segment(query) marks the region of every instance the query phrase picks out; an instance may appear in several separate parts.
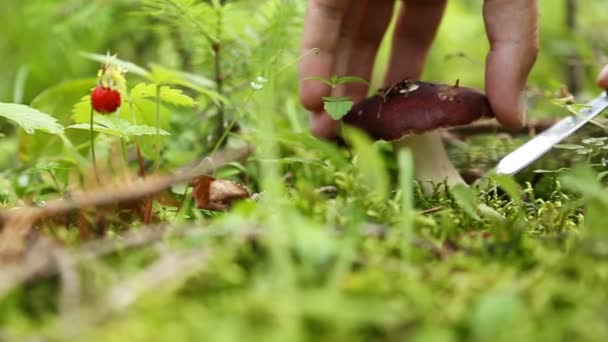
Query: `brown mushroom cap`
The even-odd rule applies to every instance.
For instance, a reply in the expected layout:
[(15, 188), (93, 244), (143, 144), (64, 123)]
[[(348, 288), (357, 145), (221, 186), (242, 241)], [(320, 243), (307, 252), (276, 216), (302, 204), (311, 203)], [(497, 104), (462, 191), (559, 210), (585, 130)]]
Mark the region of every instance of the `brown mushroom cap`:
[(468, 124), (483, 117), (494, 117), (494, 114), (485, 95), (475, 89), (459, 86), (457, 82), (454, 86), (406, 80), (385, 89), (381, 89), (378, 94), (356, 104), (343, 118), (343, 122), (362, 129), (376, 139), (389, 140), (398, 140), (407, 135), (424, 133), (442, 127), (449, 127)]

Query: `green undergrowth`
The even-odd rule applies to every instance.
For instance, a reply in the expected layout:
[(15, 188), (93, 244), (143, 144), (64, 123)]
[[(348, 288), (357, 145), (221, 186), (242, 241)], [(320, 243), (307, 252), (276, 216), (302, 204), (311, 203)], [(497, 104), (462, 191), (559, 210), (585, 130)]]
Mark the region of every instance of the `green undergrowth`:
[[(403, 236), (400, 191), (391, 191), (384, 201), (366, 185), (357, 167), (346, 172), (329, 168), (292, 168), (287, 194), (279, 199), (241, 202), (227, 214), (185, 224), (165, 224), (166, 238), (139, 248), (121, 249), (98, 258), (84, 259), (82, 254), (92, 243), (71, 247), (78, 286), (78, 304), (66, 308), (61, 295), (65, 290), (65, 275), (39, 277), (4, 296), (0, 320), (5, 337), (44, 336), (52, 340), (139, 340), (143, 341), (182, 340), (329, 340), (481, 340), (602, 340), (607, 336), (605, 287), (608, 283), (607, 237), (602, 212), (608, 209), (608, 197), (586, 168), (552, 179), (551, 191), (540, 193), (530, 185), (520, 187), (508, 178), (496, 178), (496, 182), (481, 182), (470, 190), (460, 186), (449, 192), (439, 183), (432, 195), (424, 195), (420, 186), (412, 187), (416, 205), (413, 235)], [(154, 277), (140, 277), (160, 261), (174, 254), (182, 256), (198, 252), (201, 263), (191, 268), (174, 265), (176, 274), (155, 284)], [(103, 240), (121, 244), (122, 234), (113, 234)], [(313, 191), (319, 184), (334, 186), (331, 192)], [(564, 189), (581, 190), (585, 197)], [(125, 293), (116, 298), (116, 288)]]

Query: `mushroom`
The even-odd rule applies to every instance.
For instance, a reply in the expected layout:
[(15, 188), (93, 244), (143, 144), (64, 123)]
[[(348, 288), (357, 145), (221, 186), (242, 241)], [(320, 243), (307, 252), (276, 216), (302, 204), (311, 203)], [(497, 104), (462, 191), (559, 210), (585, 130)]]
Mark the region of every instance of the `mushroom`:
[(395, 148), (409, 147), (413, 154), (416, 178), (420, 180), (429, 180), (435, 182), (447, 181), (450, 186), (465, 182), (449, 159), (440, 137), (438, 129), (468, 124), (478, 119), (495, 116), (485, 95), (475, 89), (459, 86), (458, 80), (454, 86), (405, 80), (384, 89), (379, 90), (377, 94), (358, 103), (343, 117), (343, 122), (361, 129), (369, 134), (373, 139), (392, 141)]

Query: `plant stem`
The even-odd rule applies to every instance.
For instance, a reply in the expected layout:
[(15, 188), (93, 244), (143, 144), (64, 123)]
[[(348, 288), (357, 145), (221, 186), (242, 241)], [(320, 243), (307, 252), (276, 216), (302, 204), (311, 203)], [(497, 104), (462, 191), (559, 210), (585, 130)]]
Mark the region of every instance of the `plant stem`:
[(136, 141), (136, 150), (138, 159), (139, 169), (139, 174), (141, 177), (145, 177), (146, 176), (145, 167), (142, 154), (141, 151), (139, 138), (137, 138)]
[(156, 115), (155, 113), (156, 121), (156, 143), (155, 145), (156, 149), (156, 153), (154, 163), (154, 170), (158, 169), (160, 161), (161, 146), (160, 125), (160, 97), (161, 85), (157, 83), (156, 88)]
[(125, 139), (121, 137), (120, 140), (121, 146), (121, 150), (125, 164), (128, 165), (128, 159), (127, 155)]
[[(238, 113), (233, 118), (226, 128), (223, 133), (220, 137), (218, 141), (216, 141), (213, 149), (210, 154), (212, 155), (216, 153), (225, 143), (226, 139), (228, 135), (232, 130), (232, 129), (237, 122), (237, 118), (243, 116), (241, 115), (241, 109), (235, 109)], [(251, 90), (243, 102), (244, 103), (238, 107), (240, 108), (246, 108), (254, 92)]]
[[(213, 45), (213, 48), (215, 56), (215, 75), (216, 89), (219, 95), (223, 95), (223, 78), (221, 68), (221, 46), (219, 42), (215, 42)], [(220, 142), (219, 136), (223, 135), (225, 130), (224, 123), (224, 104), (220, 101), (217, 106), (218, 113), (217, 114), (217, 123), (215, 135), (218, 140), (216, 141)]]
[[(223, 9), (221, 5), (216, 9), (218, 13), (217, 16), (218, 16), (215, 40), (211, 42), (212, 48), (214, 55), (215, 78), (217, 94), (223, 95), (223, 75), (221, 65), (221, 53), (222, 47), (221, 38), (223, 19), (222, 15), (223, 13)], [(217, 138), (216, 143), (223, 147), (225, 141), (220, 138), (225, 133), (224, 118), (224, 110), (225, 110), (223, 102), (219, 101), (217, 106), (218, 111), (217, 124), (215, 135)]]
[(97, 166), (96, 159), (95, 147), (94, 142), (95, 138), (94, 133), (94, 110), (95, 109), (91, 108), (90, 115), (90, 144), (92, 161), (95, 175), (95, 177), (98, 183), (100, 183)]
[(411, 250), (413, 230), (414, 218), (413, 212), (414, 208), (413, 189), (414, 172), (413, 167), (413, 157), (411, 151), (404, 149), (400, 149), (397, 153), (399, 169), (399, 181), (402, 199), (401, 202), (401, 217), (402, 221), (401, 234), (401, 256), (407, 260), (411, 260)]
[[(140, 138), (137, 136), (135, 140), (137, 156), (139, 168), (139, 175), (144, 179), (146, 175), (145, 167), (140, 145)], [(151, 222), (152, 211), (153, 201), (152, 197), (146, 198), (143, 221), (145, 225), (149, 225)], [(158, 85), (157, 90), (157, 145), (159, 142), (158, 138), (159, 134), (159, 111), (160, 104), (159, 102), (160, 94), (158, 90), (160, 89)], [(133, 106), (130, 102), (130, 112), (131, 110), (133, 124), (136, 125), (137, 124), (135, 115), (133, 111)]]

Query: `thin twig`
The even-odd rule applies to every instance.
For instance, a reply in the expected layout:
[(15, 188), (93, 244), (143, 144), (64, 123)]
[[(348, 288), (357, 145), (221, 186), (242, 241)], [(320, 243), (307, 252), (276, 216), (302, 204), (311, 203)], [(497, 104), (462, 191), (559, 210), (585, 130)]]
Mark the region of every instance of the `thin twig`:
[[(214, 53), (214, 59), (215, 77), (216, 89), (219, 95), (222, 96), (224, 91), (223, 86), (223, 77), (221, 63), (221, 56), (222, 48), (221, 37), (222, 13), (222, 9), (218, 9), (218, 24), (216, 41), (212, 42), (212, 49)], [(224, 135), (225, 130), (224, 117), (224, 105), (222, 101), (218, 101), (217, 107), (218, 111), (217, 125), (215, 135), (217, 142), (221, 146), (223, 146), (223, 143), (220, 137)]]
[(110, 314), (124, 311), (146, 293), (168, 283), (179, 283), (192, 274), (198, 271), (207, 264), (209, 257), (209, 251), (197, 251), (184, 254), (180, 253), (169, 253), (143, 271), (117, 285), (109, 291), (101, 307), (101, 313)]
[(69, 198), (65, 198), (49, 201), (45, 207), (26, 206), (0, 211), (0, 222), (3, 228), (0, 234), (0, 259), (17, 257), (24, 249), (24, 240), (32, 225), (39, 221), (67, 214), (75, 210), (86, 208), (96, 208), (121, 203), (126, 203), (153, 196), (177, 184), (208, 174), (230, 162), (243, 159), (250, 155), (253, 150), (249, 145), (241, 148), (223, 150), (195, 164), (166, 175), (153, 175), (146, 178), (129, 179), (116, 184), (112, 184), (90, 191), (72, 192)]
[[(81, 307), (61, 317), (57, 326), (63, 334), (63, 339), (73, 339), (80, 335), (83, 328), (90, 325), (99, 324), (128, 309), (142, 297), (162, 287), (171, 290), (181, 286), (186, 279), (206, 266), (210, 257), (209, 251), (198, 251), (187, 253), (168, 253), (144, 270), (118, 284), (108, 291), (105, 297), (99, 304), (89, 307)], [(36, 335), (27, 340), (40, 341), (45, 339), (45, 335)]]
[(155, 123), (156, 127), (155, 144), (156, 150), (155, 148), (154, 170), (158, 170), (160, 162), (161, 150), (160, 122), (160, 99), (161, 85), (157, 83), (156, 87), (155, 110)]
[(435, 207), (424, 210), (420, 212), (420, 213), (424, 215), (434, 213), (442, 210), (445, 208), (442, 206), (437, 206), (439, 207)]
[(73, 311), (73, 310), (81, 305), (81, 293), (80, 278), (74, 260), (71, 255), (62, 248), (56, 248), (54, 254), (56, 263), (60, 276), (61, 286), (61, 290), (59, 303), (60, 311), (65, 314)]

